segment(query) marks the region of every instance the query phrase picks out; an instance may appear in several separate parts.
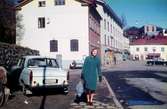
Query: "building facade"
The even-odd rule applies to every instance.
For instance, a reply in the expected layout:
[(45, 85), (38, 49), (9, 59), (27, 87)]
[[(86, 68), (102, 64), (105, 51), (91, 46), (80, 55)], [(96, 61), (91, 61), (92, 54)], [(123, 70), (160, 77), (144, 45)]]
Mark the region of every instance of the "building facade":
[(100, 22), (101, 18), (97, 11), (93, 0), (92, 1), (86, 0), (79, 0), (81, 1), (75, 0), (23, 0), (17, 7), (19, 13), (23, 15), (23, 23), (25, 28), (25, 32), (22, 40), (20, 44), (23, 46), (29, 47), (40, 51), (40, 54), (43, 55), (47, 56), (47, 55), (58, 58), (58, 59), (62, 60), (60, 63), (64, 68), (68, 68), (70, 63), (74, 60), (83, 61), (84, 58), (90, 54), (91, 49), (95, 47), (99, 49), (99, 51), (101, 51), (100, 47), (101, 43), (100, 38)]
[(134, 40), (136, 41), (131, 42), (130, 47), (130, 51), (133, 59), (142, 60), (150, 59), (159, 58), (163, 60), (167, 60), (167, 37), (163, 36), (157, 36), (153, 38), (145, 38)]
[(97, 0), (97, 9), (99, 13), (103, 20), (101, 20), (101, 39), (101, 45), (102, 63), (104, 65), (109, 65), (113, 64), (113, 59), (115, 56), (118, 61), (122, 61), (122, 57), (123, 57), (125, 51), (129, 51), (129, 42), (128, 38), (124, 37), (123, 33), (123, 29), (121, 21), (118, 17), (114, 12), (110, 6), (103, 0)]
[(149, 33), (156, 32), (157, 31), (157, 27), (155, 25), (149, 24), (148, 25), (144, 25), (144, 33)]
[(163, 29), (163, 35), (166, 36), (167, 36), (167, 29)]

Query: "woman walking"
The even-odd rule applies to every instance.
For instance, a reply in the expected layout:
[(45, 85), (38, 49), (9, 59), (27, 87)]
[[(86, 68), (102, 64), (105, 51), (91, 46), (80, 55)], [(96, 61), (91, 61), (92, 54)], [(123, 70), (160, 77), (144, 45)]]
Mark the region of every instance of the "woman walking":
[(100, 83), (102, 79), (101, 68), (101, 64), (100, 59), (97, 55), (98, 52), (96, 48), (94, 48), (93, 50), (92, 48), (91, 55), (87, 57), (85, 58), (87, 59), (85, 59), (82, 71), (82, 78), (84, 81), (86, 91), (87, 103), (89, 105), (93, 105), (93, 97), (94, 97), (97, 85), (97, 81), (99, 78)]

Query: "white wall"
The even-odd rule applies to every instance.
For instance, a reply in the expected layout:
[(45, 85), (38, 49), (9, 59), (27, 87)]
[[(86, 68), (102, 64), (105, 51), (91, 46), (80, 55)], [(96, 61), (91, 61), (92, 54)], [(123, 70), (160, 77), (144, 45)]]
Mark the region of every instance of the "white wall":
[[(148, 53), (159, 53), (161, 54), (161, 58), (167, 60), (167, 45), (131, 45), (130, 47), (130, 51), (131, 55), (139, 55), (139, 59), (141, 60), (141, 55), (143, 55), (144, 56), (144, 60), (145, 58), (146, 57)], [(163, 46), (165, 50), (163, 53), (161, 50), (161, 49)], [(148, 50), (146, 51), (144, 51), (145, 46)], [(136, 48), (139, 48), (139, 50), (137, 53)], [(153, 52), (153, 48), (157, 50), (154, 52)]]
[[(21, 42), (21, 45), (35, 49), (39, 50), (41, 55), (49, 55), (55, 57), (56, 57), (57, 54), (61, 54), (64, 61), (65, 60), (66, 61), (79, 60), (83, 58), (83, 55), (88, 55), (89, 50), (88, 49), (88, 7), (86, 6), (82, 7), (80, 3), (75, 1), (71, 1), (67, 0), (66, 5), (62, 6), (55, 6), (53, 0), (46, 0), (46, 7), (38, 7), (38, 0), (33, 0), (33, 1), (24, 6), (23, 6), (21, 11), (19, 11), (23, 16), (23, 24), (25, 28), (25, 33)], [(70, 40), (72, 39), (78, 39), (79, 41), (79, 51), (77, 52), (71, 52), (70, 49)], [(54, 40), (58, 40), (58, 52), (50, 52), (50, 40)], [(41, 29), (42, 28), (38, 28), (38, 17), (45, 17), (46, 23), (46, 27)]]

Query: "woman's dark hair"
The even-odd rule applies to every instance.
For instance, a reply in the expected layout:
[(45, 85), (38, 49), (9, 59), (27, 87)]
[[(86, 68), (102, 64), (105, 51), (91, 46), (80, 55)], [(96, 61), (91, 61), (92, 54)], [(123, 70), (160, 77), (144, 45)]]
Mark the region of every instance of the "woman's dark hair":
[(91, 51), (91, 55), (93, 55), (93, 51), (96, 50), (97, 50), (97, 48), (93, 48)]

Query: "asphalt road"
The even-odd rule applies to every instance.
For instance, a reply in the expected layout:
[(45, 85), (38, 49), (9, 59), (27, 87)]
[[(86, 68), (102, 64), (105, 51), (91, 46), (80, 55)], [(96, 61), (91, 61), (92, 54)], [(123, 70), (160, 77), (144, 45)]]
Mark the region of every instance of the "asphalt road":
[(144, 66), (146, 65), (142, 62), (139, 62), (127, 61), (113, 67), (109, 70), (104, 73), (109, 83), (116, 95), (118, 99), (125, 108), (132, 108), (136, 109), (136, 107), (139, 107), (139, 109), (147, 109), (146, 107), (150, 106), (149, 107), (149, 109), (154, 109), (154, 107), (156, 107), (155, 109), (167, 109), (166, 105), (167, 103), (167, 67), (163, 66)]
[[(122, 103), (125, 108), (140, 109), (167, 109), (167, 77), (167, 67), (165, 66), (145, 66), (145, 64), (141, 62), (125, 61), (127, 62), (120, 63), (117, 65), (105, 70), (104, 74), (115, 93), (120, 102)], [(16, 95), (9, 100), (5, 106), (1, 107), (1, 109), (69, 109), (71, 104), (75, 98), (75, 87), (78, 80), (78, 72), (71, 72), (71, 77), (70, 82), (69, 93), (68, 95), (64, 95), (60, 93), (61, 92), (55, 90), (47, 91), (39, 91), (40, 93), (28, 97), (23, 95), (20, 91), (16, 92)], [(148, 106), (150, 108), (145, 108)]]

